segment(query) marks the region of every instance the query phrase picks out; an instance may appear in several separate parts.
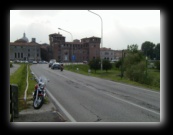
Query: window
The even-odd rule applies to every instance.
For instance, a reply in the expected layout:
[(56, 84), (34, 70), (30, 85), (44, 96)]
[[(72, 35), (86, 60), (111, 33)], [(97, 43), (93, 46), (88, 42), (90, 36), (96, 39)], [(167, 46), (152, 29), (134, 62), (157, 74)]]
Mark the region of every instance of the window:
[(39, 57), (39, 54), (37, 52), (37, 57)]
[(28, 53), (28, 57), (30, 57), (30, 53)]
[(23, 58), (23, 53), (21, 53), (21, 58)]
[(20, 53), (18, 53), (18, 58), (20, 58)]
[(28, 52), (30, 52), (30, 49), (28, 49)]
[(109, 55), (109, 52), (105, 52), (105, 55)]
[(17, 54), (15, 52), (15, 58), (17, 58)]

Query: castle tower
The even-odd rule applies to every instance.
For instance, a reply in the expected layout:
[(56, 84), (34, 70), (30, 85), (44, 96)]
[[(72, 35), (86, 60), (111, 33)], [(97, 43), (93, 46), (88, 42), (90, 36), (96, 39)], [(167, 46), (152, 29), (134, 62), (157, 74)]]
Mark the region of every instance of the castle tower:
[(65, 37), (58, 33), (59, 34), (55, 33), (54, 34), (50, 34), (49, 37), (50, 44), (52, 51), (51, 49), (52, 53), (52, 58), (56, 59), (56, 61), (60, 61), (62, 56), (61, 55), (61, 44), (62, 46), (65, 42)]
[(81, 39), (82, 44), (83, 43), (87, 43), (89, 48), (88, 47), (89, 53), (89, 60), (95, 59), (96, 58), (100, 58), (100, 48), (101, 38), (96, 37), (92, 36), (94, 37), (86, 38)]

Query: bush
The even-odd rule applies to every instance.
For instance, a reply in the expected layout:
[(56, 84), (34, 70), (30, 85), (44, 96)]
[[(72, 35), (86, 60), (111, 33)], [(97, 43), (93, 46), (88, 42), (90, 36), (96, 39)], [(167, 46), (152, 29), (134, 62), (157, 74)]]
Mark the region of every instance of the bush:
[(107, 69), (108, 70), (112, 69), (112, 65), (109, 60), (103, 60), (103, 70), (106, 70), (107, 73)]
[(98, 58), (96, 59), (94, 59), (89, 62), (89, 65), (90, 69), (91, 69), (95, 70), (95, 74), (97, 69), (98, 71), (100, 68), (100, 59)]
[(125, 71), (126, 78), (127, 76), (130, 80), (144, 84), (151, 85), (152, 85), (153, 81), (153, 77), (154, 78), (152, 75), (148, 74), (146, 76), (146, 71), (145, 67), (146, 67), (145, 61), (141, 61), (140, 63), (132, 65), (131, 67), (127, 68), (126, 69), (126, 73)]
[(115, 66), (116, 68), (120, 68), (120, 67), (122, 63), (122, 59), (118, 60), (120, 61), (115, 62)]

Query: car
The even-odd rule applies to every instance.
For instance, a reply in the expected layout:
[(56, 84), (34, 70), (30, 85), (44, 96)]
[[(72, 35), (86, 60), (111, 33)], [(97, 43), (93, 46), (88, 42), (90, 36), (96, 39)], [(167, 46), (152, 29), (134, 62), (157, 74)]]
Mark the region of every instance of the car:
[(88, 62), (87, 61), (83, 61), (83, 64), (88, 64)]
[(53, 63), (57, 62), (56, 61), (55, 59), (51, 59), (49, 62), (49, 67), (51, 67)]
[(60, 63), (56, 63), (56, 62), (52, 64), (51, 69), (61, 69), (61, 64)]
[(37, 61), (34, 61), (31, 63), (36, 64), (37, 64)]

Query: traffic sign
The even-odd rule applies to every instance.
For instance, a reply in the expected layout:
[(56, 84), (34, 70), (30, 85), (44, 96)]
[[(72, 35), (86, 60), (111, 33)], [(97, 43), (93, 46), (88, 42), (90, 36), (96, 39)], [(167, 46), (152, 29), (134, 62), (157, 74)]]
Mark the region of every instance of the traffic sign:
[(72, 55), (72, 61), (75, 61), (76, 59), (75, 55)]

